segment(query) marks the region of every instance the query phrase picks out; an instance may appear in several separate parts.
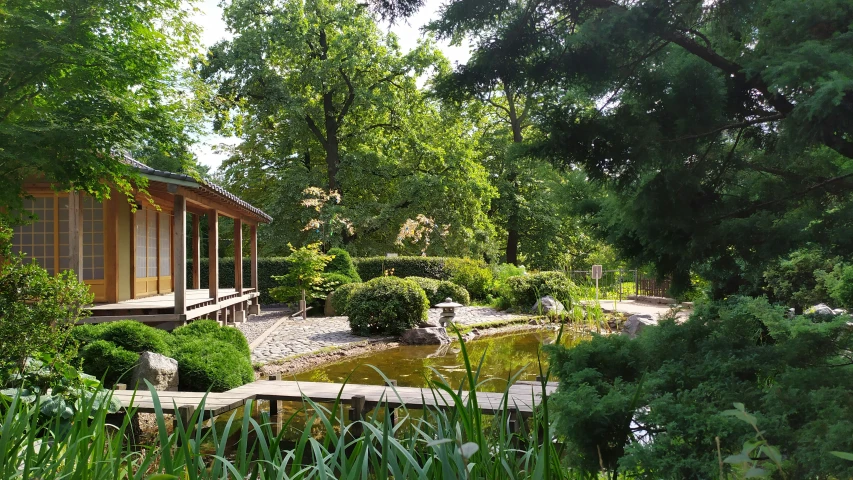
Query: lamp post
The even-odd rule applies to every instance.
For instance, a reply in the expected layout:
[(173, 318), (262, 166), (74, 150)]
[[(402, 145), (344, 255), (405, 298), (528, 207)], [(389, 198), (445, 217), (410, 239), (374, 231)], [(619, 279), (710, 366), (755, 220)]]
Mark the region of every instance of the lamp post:
[(439, 320), (439, 326), (446, 327), (453, 322), (454, 317), (455, 319), (455, 308), (464, 306), (459, 303), (453, 302), (452, 298), (447, 297), (444, 301), (435, 305), (436, 308), (440, 308), (442, 309)]

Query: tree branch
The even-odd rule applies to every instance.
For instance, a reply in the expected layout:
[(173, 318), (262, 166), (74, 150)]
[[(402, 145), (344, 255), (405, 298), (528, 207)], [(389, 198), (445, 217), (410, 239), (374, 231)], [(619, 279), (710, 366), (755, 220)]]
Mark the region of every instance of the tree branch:
[(346, 115), (352, 104), (354, 100), (355, 96), (355, 92), (354, 87), (351, 81), (348, 76), (344, 71), (342, 67), (339, 67), (339, 72), (347, 85), (348, 93), (347, 97), (336, 119), (336, 123), (340, 125)]
[(742, 122), (734, 124), (725, 125), (704, 133), (683, 136), (669, 141), (670, 142), (674, 142), (700, 138), (718, 133), (727, 130), (737, 128), (743, 128), (754, 125), (784, 119), (785, 115), (781, 113), (777, 113), (772, 115)]
[(325, 149), (327, 145), (327, 141), (323, 134), (309, 114), (306, 114), (305, 119), (309, 129)]

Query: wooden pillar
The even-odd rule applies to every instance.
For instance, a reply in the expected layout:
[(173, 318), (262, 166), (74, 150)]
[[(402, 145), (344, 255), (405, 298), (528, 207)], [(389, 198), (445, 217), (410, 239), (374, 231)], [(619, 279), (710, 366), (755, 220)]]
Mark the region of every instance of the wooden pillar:
[(200, 277), (200, 252), (201, 248), (200, 227), (200, 216), (197, 214), (193, 214), (192, 230), (192, 267), (193, 289), (197, 290), (201, 288)]
[(76, 273), (79, 281), (83, 282), (83, 220), (82, 197), (80, 192), (69, 192), (68, 202), (69, 222), (69, 243), (70, 269)]
[(187, 288), (186, 269), (187, 260), (186, 249), (186, 200), (184, 196), (180, 195), (175, 195), (174, 200), (173, 233), (173, 271), (175, 307), (175, 314), (184, 316), (187, 312), (186, 292)]
[(209, 272), (208, 276), (209, 280), (209, 297), (218, 302), (218, 286), (219, 282), (218, 269), (218, 212), (215, 208), (208, 211), (208, 230)]
[(259, 292), (258, 277), (258, 257), (257, 234), (257, 225), (250, 225), (250, 267), (251, 271), (250, 280), (250, 286)]
[(364, 395), (355, 395), (351, 397), (351, 408), (349, 413), (350, 420), (352, 423), (349, 432), (356, 438), (360, 437), (363, 432), (363, 426), (362, 422), (364, 418), (366, 399)]
[(242, 221), (238, 218), (234, 218), (234, 234), (233, 238), (234, 252), (234, 273), (235, 277), (234, 282), (236, 293), (242, 297), (243, 291), (243, 270), (242, 231)]

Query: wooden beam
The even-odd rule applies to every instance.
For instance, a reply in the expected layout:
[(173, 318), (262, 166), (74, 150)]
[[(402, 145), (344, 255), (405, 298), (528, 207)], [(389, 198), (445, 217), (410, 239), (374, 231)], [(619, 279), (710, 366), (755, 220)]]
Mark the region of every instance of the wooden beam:
[(172, 241), (173, 255), (173, 271), (175, 306), (175, 314), (181, 315), (185, 315), (187, 311), (186, 290), (187, 290), (186, 269), (187, 258), (186, 251), (186, 201), (183, 196), (177, 195), (174, 198), (173, 235)]
[(111, 195), (111, 198), (104, 201), (103, 206), (105, 210), (104, 217), (104, 258), (106, 293), (106, 299), (107, 303), (114, 303), (118, 301), (119, 293), (118, 264), (118, 241), (119, 229), (117, 212), (119, 199), (115, 195)]
[(200, 289), (200, 252), (201, 248), (200, 227), (200, 218), (198, 214), (193, 214), (192, 230), (192, 265), (193, 285), (193, 289)]
[(243, 241), (242, 232), (242, 221), (239, 219), (234, 219), (234, 236), (233, 240), (234, 250), (234, 273), (235, 277), (234, 282), (236, 292), (241, 296), (243, 293), (243, 254), (242, 245)]
[(251, 271), (250, 280), (250, 287), (254, 288), (257, 292), (258, 286), (258, 256), (257, 233), (257, 225), (250, 225), (250, 267)]
[(82, 195), (78, 192), (69, 192), (68, 203), (69, 225), (69, 243), (70, 269), (76, 273), (79, 281), (83, 281), (83, 224)]
[(219, 281), (218, 272), (218, 219), (219, 213), (215, 208), (208, 211), (208, 243), (209, 263), (208, 267), (209, 271), (208, 275), (209, 281), (209, 297), (215, 300), (218, 300), (218, 285)]

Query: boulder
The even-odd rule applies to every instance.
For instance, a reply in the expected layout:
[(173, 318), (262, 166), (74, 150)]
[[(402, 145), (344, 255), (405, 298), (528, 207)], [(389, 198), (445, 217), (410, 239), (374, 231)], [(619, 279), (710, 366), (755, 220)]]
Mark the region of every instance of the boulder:
[(439, 326), (434, 321), (430, 320), (426, 320), (419, 323), (418, 326), (420, 328), (438, 328)]
[(646, 327), (655, 326), (657, 325), (657, 321), (650, 315), (644, 314), (637, 314), (629, 317), (625, 322), (623, 326), (622, 333), (623, 335), (627, 335), (631, 338), (636, 338)]
[(826, 315), (828, 316), (835, 315), (833, 309), (826, 305), (821, 303), (814, 306), (809, 309), (805, 312), (809, 314), (820, 315)]
[(400, 342), (405, 344), (418, 345), (438, 345), (450, 343), (451, 340), (447, 334), (446, 329), (442, 327), (428, 327), (426, 328), (416, 328), (407, 330), (401, 335)]
[(559, 314), (565, 311), (564, 305), (559, 301), (549, 295), (539, 299), (531, 310), (532, 313), (537, 314)]
[(143, 352), (140, 356), (137, 364), (133, 371), (129, 388), (135, 387), (143, 390), (147, 390), (147, 386), (143, 380), (146, 380), (152, 384), (157, 391), (177, 391), (179, 383), (178, 368), (178, 361), (172, 358), (159, 354), (151, 352)]

